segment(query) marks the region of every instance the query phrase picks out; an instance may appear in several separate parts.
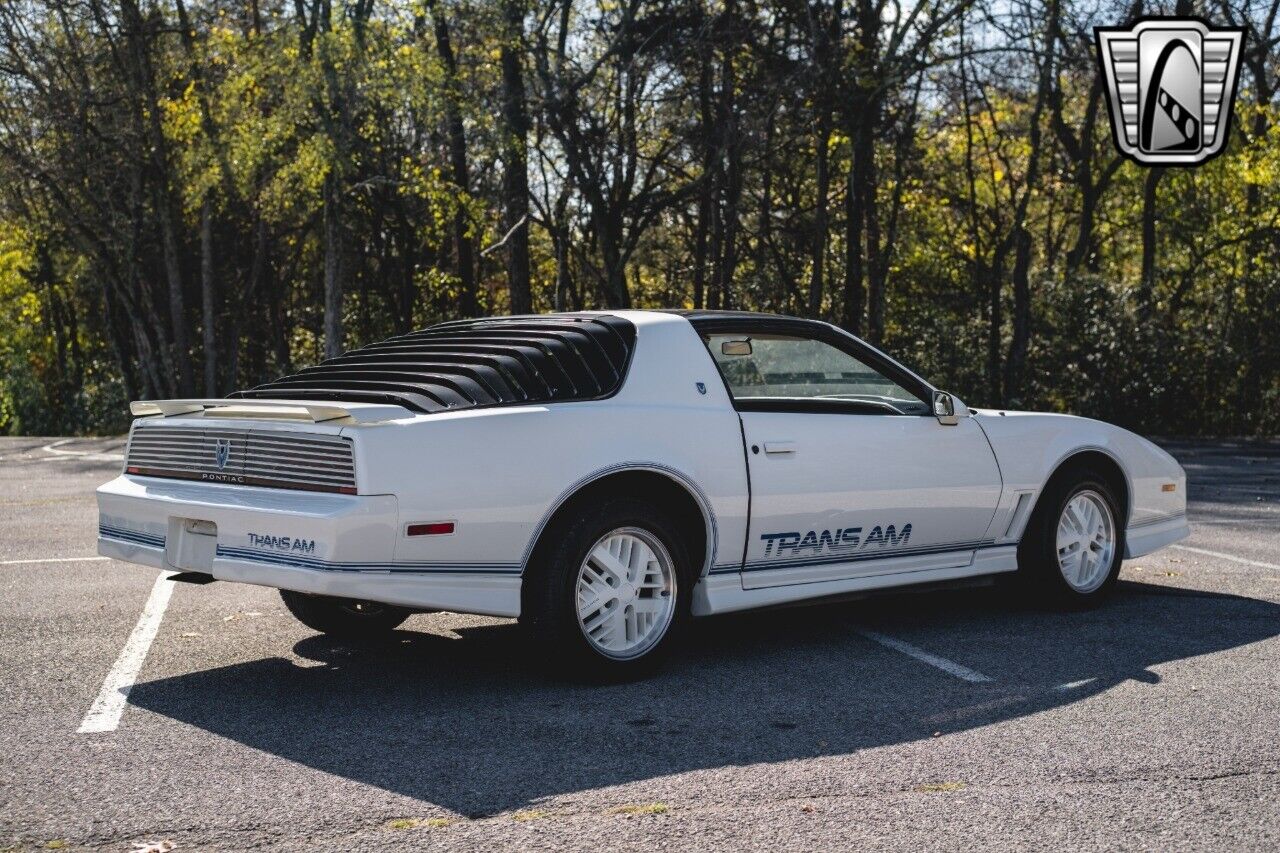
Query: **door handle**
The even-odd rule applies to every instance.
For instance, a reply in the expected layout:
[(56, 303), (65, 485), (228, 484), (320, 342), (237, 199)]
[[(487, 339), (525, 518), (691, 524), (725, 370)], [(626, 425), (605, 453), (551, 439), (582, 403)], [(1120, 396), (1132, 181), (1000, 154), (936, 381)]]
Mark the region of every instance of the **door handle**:
[(794, 441), (765, 441), (764, 446), (765, 454), (791, 454), (796, 452), (796, 446)]

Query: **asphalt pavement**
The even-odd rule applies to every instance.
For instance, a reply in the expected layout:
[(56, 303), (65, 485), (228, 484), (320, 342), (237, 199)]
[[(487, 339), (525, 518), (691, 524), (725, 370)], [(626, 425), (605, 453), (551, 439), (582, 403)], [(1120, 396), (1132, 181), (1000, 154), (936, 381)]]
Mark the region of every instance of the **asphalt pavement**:
[[(511, 621), (446, 614), (414, 616), (388, 647), (358, 648), (327, 640), (292, 620), (273, 590), (233, 584), (171, 584), (158, 608), (156, 571), (95, 557), (96, 515), (93, 489), (120, 470), (121, 440), (0, 439), (0, 849), (211, 850), (547, 850), (1280, 849), (1280, 442), (1168, 442), (1189, 474), (1193, 536), (1176, 547), (1125, 564), (1116, 596), (1097, 611), (1063, 614), (1013, 607), (989, 589), (940, 591), (701, 620), (683, 652), (658, 676), (642, 683), (595, 688), (548, 681), (532, 663)], [(139, 667), (125, 704), (86, 727), (111, 676), (132, 653)]]

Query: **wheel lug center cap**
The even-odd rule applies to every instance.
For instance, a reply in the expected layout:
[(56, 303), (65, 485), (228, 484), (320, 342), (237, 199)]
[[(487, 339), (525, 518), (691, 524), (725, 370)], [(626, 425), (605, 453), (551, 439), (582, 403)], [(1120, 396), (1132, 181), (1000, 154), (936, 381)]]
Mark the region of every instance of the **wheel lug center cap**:
[(636, 598), (636, 589), (631, 583), (625, 583), (618, 589), (618, 596), (619, 600), (625, 603), (632, 601)]

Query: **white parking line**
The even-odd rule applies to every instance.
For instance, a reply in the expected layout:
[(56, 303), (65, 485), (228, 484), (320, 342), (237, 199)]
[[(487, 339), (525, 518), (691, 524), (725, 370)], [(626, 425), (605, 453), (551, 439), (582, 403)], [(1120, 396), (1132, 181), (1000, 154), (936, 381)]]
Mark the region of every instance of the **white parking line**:
[(857, 628), (857, 633), (870, 640), (900, 652), (966, 681), (977, 683), (991, 682), (993, 679), (983, 674), (931, 653), (898, 639), (873, 631)]
[(67, 457), (79, 457), (93, 460), (106, 461), (123, 461), (124, 454), (104, 452), (93, 450), (81, 451), (60, 449), (62, 446), (78, 439), (68, 438), (53, 442), (41, 448), (45, 452), (58, 456)]
[(1055, 686), (1051, 689), (1057, 692), (1069, 692), (1086, 686), (1098, 680), (1096, 677), (1092, 677), (1079, 680), (1063, 683)]
[(1180, 550), (1235, 562), (1261, 568), (1280, 571), (1280, 565), (1248, 559), (1227, 553), (1176, 544), (1170, 547)]
[(118, 725), (130, 692), (160, 625), (163, 615), (171, 596), (174, 584), (167, 580), (174, 573), (162, 571), (158, 576), (140, 617), (115, 663), (108, 674), (97, 697), (78, 729), (78, 733), (98, 733), (114, 731)]
[(82, 557), (53, 558), (9, 560), (0, 561), (0, 565), (9, 565), (32, 564), (95, 561), (101, 561), (111, 559), (104, 556), (84, 556)]

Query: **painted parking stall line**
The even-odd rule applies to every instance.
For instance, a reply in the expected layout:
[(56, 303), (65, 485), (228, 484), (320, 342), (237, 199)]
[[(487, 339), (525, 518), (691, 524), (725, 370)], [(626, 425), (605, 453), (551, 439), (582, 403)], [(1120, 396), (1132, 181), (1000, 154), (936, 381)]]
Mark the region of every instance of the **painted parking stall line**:
[(1254, 560), (1223, 552), (1176, 544), (1172, 544), (1171, 548), (1238, 563), (1254, 567), (1280, 571), (1280, 564), (1276, 564)]
[(132, 688), (158, 630), (175, 585), (168, 580), (175, 573), (164, 571), (158, 575), (138, 620), (115, 663), (109, 672), (95, 700), (78, 729), (78, 734), (113, 732), (118, 726)]
[(865, 638), (906, 655), (943, 671), (957, 678), (973, 683), (988, 683), (994, 681), (991, 677), (919, 648), (902, 640), (874, 631), (863, 629), (857, 629), (857, 633)]
[(93, 450), (75, 450), (65, 449), (65, 445), (78, 441), (75, 437), (56, 441), (44, 446), (40, 449), (45, 452), (61, 458), (79, 458), (97, 461), (124, 461), (124, 454), (107, 451)]

